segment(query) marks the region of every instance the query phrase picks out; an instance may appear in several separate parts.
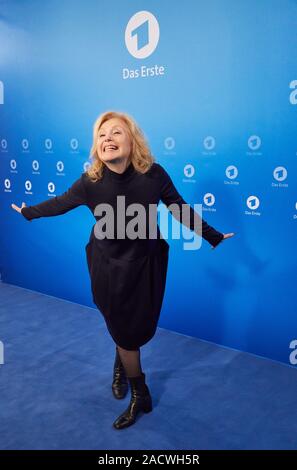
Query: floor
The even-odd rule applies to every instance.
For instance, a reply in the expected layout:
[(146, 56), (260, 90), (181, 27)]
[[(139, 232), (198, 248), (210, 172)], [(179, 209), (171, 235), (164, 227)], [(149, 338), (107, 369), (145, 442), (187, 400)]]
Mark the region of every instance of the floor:
[(1, 436), (0, 449), (155, 449), (297, 449), (297, 421), (295, 415), (297, 380), (297, 371), (292, 367), (162, 329), (158, 329), (154, 339), (142, 348), (142, 363), (153, 398), (153, 412), (142, 416), (129, 428), (119, 431), (112, 428), (112, 422), (129, 404), (129, 396), (122, 400), (114, 399), (111, 392), (111, 382), (114, 351), (114, 345), (106, 329), (102, 316), (97, 310), (0, 282), (0, 339), (4, 346), (4, 364), (0, 365), (0, 393), (2, 404), (0, 408)]

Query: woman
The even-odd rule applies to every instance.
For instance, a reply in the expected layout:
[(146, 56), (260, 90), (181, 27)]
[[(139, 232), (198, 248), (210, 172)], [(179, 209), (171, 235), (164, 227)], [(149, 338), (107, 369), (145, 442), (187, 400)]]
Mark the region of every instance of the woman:
[[(141, 367), (140, 348), (154, 336), (157, 326), (164, 294), (168, 260), (168, 245), (161, 235), (155, 217), (151, 217), (150, 207), (157, 207), (160, 200), (169, 206), (181, 209), (185, 202), (175, 188), (168, 174), (159, 164), (155, 163), (142, 132), (132, 118), (125, 113), (107, 112), (98, 117), (94, 125), (91, 157), (92, 163), (87, 171), (63, 194), (34, 206), (27, 207), (23, 202), (21, 208), (12, 203), (12, 208), (19, 212), (29, 221), (35, 218), (60, 215), (80, 205), (87, 205), (94, 215), (97, 221), (92, 230), (86, 249), (86, 253), (94, 302), (103, 315), (108, 329), (116, 346), (112, 388), (114, 396), (119, 399), (126, 397), (129, 383), (131, 388), (131, 398), (129, 406), (116, 420), (113, 424), (116, 429), (122, 429), (134, 423), (139, 412), (150, 412), (152, 408), (152, 399)], [(209, 242), (214, 249), (223, 239), (231, 237), (233, 233), (223, 234), (217, 231), (200, 218), (194, 210), (188, 206), (191, 215), (185, 224)], [(140, 206), (144, 209), (135, 224), (135, 208)], [(200, 219), (202, 230), (198, 231), (195, 224), (196, 218)], [(138, 224), (141, 235), (135, 237), (135, 228)], [(115, 223), (125, 216), (124, 224)], [(177, 212), (172, 211), (174, 216), (178, 218)]]

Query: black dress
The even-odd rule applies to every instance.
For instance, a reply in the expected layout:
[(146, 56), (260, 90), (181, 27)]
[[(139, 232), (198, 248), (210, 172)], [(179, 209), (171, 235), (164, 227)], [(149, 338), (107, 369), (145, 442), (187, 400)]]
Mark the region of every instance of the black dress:
[[(60, 215), (80, 205), (87, 205), (97, 221), (91, 232), (89, 241), (85, 248), (94, 302), (103, 315), (108, 329), (115, 343), (124, 349), (135, 350), (149, 341), (155, 335), (165, 290), (169, 246), (160, 233), (156, 217), (154, 218), (157, 237), (153, 238), (149, 236), (152, 226), (149, 222), (149, 205), (156, 207), (160, 200), (167, 206), (174, 203), (179, 207), (186, 203), (176, 190), (170, 177), (160, 164), (154, 163), (146, 174), (139, 174), (131, 163), (123, 173), (119, 174), (104, 166), (103, 177), (94, 184), (85, 173), (63, 194), (36, 205), (23, 208), (22, 213), (26, 219), (31, 220), (35, 218)], [(115, 220), (126, 211), (128, 205), (138, 203), (145, 207), (145, 216), (141, 223), (145, 223), (145, 233), (132, 240), (125, 235), (125, 230), (135, 217), (136, 213), (126, 216), (124, 226), (114, 223), (113, 238), (102, 238), (102, 234), (107, 232), (107, 224), (102, 223), (107, 220), (108, 209), (102, 203), (108, 204), (114, 210)], [(223, 238), (223, 234), (217, 231), (202, 219), (202, 237), (215, 247)], [(194, 217), (198, 216), (191, 207), (188, 226), (194, 230)]]

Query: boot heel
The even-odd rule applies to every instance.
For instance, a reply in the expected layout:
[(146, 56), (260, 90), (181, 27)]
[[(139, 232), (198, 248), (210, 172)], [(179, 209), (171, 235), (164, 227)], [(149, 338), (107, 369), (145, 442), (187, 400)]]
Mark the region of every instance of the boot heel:
[(146, 413), (148, 413), (152, 411), (152, 406), (149, 408), (143, 408), (143, 412)]
[(148, 397), (145, 401), (143, 405), (142, 410), (144, 413), (148, 413), (152, 411), (152, 402), (151, 397)]

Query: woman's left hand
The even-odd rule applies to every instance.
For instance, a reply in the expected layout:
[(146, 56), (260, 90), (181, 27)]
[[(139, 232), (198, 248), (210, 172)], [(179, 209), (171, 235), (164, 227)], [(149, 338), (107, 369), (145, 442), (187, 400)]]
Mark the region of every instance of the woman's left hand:
[(235, 234), (233, 233), (226, 233), (228, 234), (224, 234), (224, 236), (223, 240), (229, 238), (233, 237)]
[(233, 237), (235, 234), (236, 233), (226, 233), (228, 234), (224, 234), (223, 233), (224, 237), (219, 244), (214, 247), (211, 248), (214, 249), (226, 239)]

